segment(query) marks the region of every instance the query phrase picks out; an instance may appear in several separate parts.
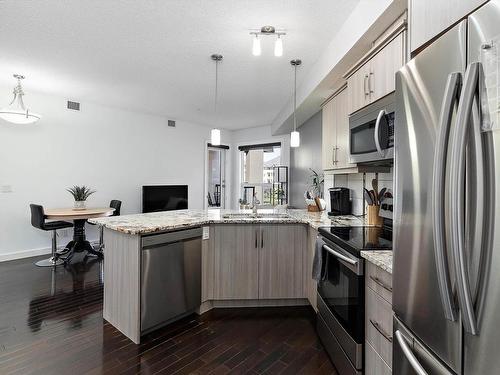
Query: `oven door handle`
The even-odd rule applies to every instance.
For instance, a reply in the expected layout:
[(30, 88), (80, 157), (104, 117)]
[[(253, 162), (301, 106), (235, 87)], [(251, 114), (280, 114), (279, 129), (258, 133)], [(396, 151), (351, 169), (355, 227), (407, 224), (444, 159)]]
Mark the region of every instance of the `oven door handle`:
[(385, 115), (386, 114), (385, 110), (380, 110), (376, 120), (374, 134), (375, 143), (377, 151), (381, 157), (385, 157), (385, 153), (383, 149), (381, 148), (379, 136), (380, 130), (380, 124), (382, 119)]
[(358, 265), (358, 261), (356, 261), (340, 253), (326, 245), (323, 245), (323, 248), (329, 252), (329, 253), (343, 261), (344, 261), (354, 266), (356, 266)]

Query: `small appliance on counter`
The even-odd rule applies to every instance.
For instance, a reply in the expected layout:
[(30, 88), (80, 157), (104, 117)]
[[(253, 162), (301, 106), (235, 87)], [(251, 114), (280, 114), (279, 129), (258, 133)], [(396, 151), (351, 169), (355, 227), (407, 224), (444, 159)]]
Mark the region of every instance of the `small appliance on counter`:
[(329, 188), (330, 199), (331, 205), (331, 211), (327, 213), (329, 216), (350, 215), (352, 206), (350, 198), (350, 191), (348, 188), (340, 187)]

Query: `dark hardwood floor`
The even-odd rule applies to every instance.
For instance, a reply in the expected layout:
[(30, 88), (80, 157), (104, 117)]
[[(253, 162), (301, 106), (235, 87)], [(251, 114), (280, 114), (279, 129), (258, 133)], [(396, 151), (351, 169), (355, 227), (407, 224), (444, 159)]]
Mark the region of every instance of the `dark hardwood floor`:
[(201, 316), (191, 316), (144, 337), (141, 345), (135, 345), (102, 318), (102, 305), (103, 291), (101, 261), (93, 259), (85, 262), (76, 254), (73, 265), (54, 269), (34, 267), (33, 263), (36, 258), (0, 263), (0, 374), (224, 374), (228, 373), (273, 374), (337, 374), (315, 334), (315, 318), (310, 308), (271, 308), (229, 309), (215, 310)]

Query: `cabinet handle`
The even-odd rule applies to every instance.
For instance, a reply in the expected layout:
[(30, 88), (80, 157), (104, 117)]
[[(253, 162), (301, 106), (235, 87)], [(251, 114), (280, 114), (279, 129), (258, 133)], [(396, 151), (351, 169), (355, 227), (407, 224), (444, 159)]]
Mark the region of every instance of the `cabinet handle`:
[(371, 71), (370, 74), (368, 78), (368, 84), (369, 94), (370, 94), (374, 93), (371, 82), (372, 82), (372, 78), (374, 75), (373, 71), (372, 73)]
[(257, 248), (258, 244), (258, 230), (256, 230), (255, 233), (255, 248)]
[(364, 92), (365, 97), (369, 95), (369, 90), (368, 92), (367, 85), (369, 76), (367, 75), (365, 75), (363, 84)]
[(370, 275), (370, 278), (377, 284), (388, 291), (392, 293), (392, 287), (389, 286), (385, 284), (378, 278), (372, 275)]
[(370, 322), (375, 329), (388, 341), (389, 341), (391, 344), (393, 340), (392, 336), (391, 336), (384, 331), (377, 322), (371, 319), (370, 318)]
[(264, 244), (264, 240), (263, 229), (261, 229), (261, 248), (263, 248)]
[(335, 145), (332, 149), (332, 164), (335, 165), (337, 164), (337, 153), (338, 147), (335, 147)]

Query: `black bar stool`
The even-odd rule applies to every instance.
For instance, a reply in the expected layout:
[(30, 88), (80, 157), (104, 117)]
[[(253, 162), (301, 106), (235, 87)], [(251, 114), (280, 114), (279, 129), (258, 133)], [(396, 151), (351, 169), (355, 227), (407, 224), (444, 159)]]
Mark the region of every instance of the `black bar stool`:
[[(119, 200), (111, 200), (109, 206), (110, 208), (114, 208), (114, 213), (110, 216), (120, 216), (121, 206), (122, 202)], [(95, 250), (102, 252), (104, 247), (103, 244), (104, 246), (103, 236), (104, 230), (103, 226), (100, 226), (99, 231), (99, 244), (97, 249)], [(95, 225), (91, 223), (90, 223), (88, 224)]]
[(35, 263), (36, 266), (43, 267), (47, 267), (60, 265), (64, 263), (65, 260), (59, 259), (57, 252), (57, 230), (62, 229), (74, 227), (72, 223), (64, 221), (47, 221), (45, 216), (43, 207), (40, 205), (30, 204), (31, 216), (31, 223), (33, 227), (46, 231), (52, 231), (52, 254), (51, 258), (42, 260)]

